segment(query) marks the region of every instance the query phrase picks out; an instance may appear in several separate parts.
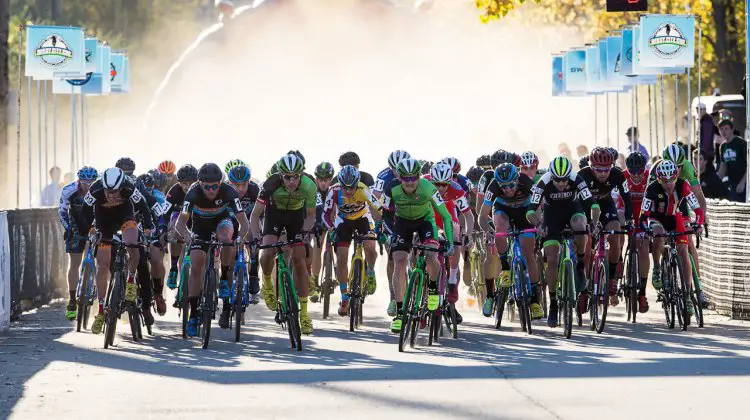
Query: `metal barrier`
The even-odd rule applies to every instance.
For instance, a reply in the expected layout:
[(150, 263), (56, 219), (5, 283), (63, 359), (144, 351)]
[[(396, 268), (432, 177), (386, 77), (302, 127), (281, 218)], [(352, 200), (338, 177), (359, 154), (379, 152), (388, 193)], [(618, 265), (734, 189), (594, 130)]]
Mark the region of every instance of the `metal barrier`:
[(740, 319), (750, 319), (750, 204), (729, 202), (725, 200), (708, 200), (709, 236), (703, 238), (699, 252), (702, 285), (710, 306), (721, 314)]

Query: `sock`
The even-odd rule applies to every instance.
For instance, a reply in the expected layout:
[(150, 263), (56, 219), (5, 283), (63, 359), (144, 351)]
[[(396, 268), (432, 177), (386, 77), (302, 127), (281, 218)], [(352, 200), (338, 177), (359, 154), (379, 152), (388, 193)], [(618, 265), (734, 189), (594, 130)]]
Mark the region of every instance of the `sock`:
[(642, 277), (640, 278), (639, 291), (639, 296), (645, 296), (646, 292), (647, 277)]
[(402, 314), (402, 310), (403, 302), (396, 302), (397, 309), (397, 313), (400, 315)]
[(557, 307), (556, 291), (553, 291), (551, 287), (548, 293), (549, 294), (549, 298), (550, 306), (554, 306)]
[(341, 284), (340, 282), (339, 286), (341, 294), (342, 301), (346, 301), (349, 299), (347, 287), (348, 285), (345, 283)]
[(532, 303), (540, 303), (540, 299), (541, 297), (539, 291), (540, 290), (537, 283), (532, 283), (531, 286), (532, 289), (531, 292)]
[(375, 278), (375, 271), (373, 269), (367, 268), (366, 271), (366, 276)]
[(265, 275), (264, 273), (263, 278), (263, 286), (266, 288), (273, 288), (271, 275)]
[(300, 312), (301, 316), (308, 316), (308, 298), (306, 297), (301, 297), (299, 298), (300, 306)]
[(73, 290), (69, 290), (69, 296), (70, 302), (75, 302), (76, 300), (76, 291), (74, 288)]
[(177, 270), (177, 268), (179, 260), (179, 256), (171, 256), (171, 269), (172, 271)]
[(164, 285), (162, 279), (157, 277), (153, 277), (152, 280), (153, 284), (154, 292), (157, 296), (162, 294)]
[(458, 268), (457, 267), (455, 268), (451, 268), (450, 271), (449, 282), (448, 280), (449, 285), (453, 285), (457, 284), (458, 279), (457, 281)]
[(494, 293), (494, 290), (495, 282), (493, 278), (485, 278), (485, 282), (486, 288), (487, 297), (493, 297)]
[(585, 255), (583, 254), (577, 254), (577, 263), (576, 268), (582, 270), (584, 269), (585, 265)]
[(222, 304), (223, 302), (222, 308), (223, 312), (230, 312), (231, 306), (230, 301), (229, 303), (229, 298), (224, 298), (226, 299), (222, 299)]
[(609, 269), (609, 279), (612, 280), (616, 278), (617, 268), (618, 263), (614, 263), (610, 262), (608, 263)]
[(223, 281), (227, 281), (228, 280), (229, 266), (226, 266), (222, 265), (221, 268), (221, 275), (220, 279)]
[(258, 264), (255, 262), (251, 262), (251, 263), (249, 266), (249, 276), (257, 278), (258, 276)]
[(457, 287), (457, 284), (450, 284), (449, 282), (448, 287), (448, 292), (449, 294), (454, 293)]
[(388, 282), (389, 286), (390, 300), (393, 301), (395, 300), (395, 291), (394, 287), (393, 282), (389, 280)]
[(104, 299), (100, 299), (99, 301), (98, 310), (98, 314), (100, 315), (104, 315), (104, 311), (105, 303)]
[(199, 297), (189, 297), (190, 309), (190, 317), (193, 318), (197, 318), (198, 316), (198, 305)]
[(135, 281), (135, 277), (134, 273), (128, 273), (127, 279), (127, 283), (130, 284), (134, 283)]

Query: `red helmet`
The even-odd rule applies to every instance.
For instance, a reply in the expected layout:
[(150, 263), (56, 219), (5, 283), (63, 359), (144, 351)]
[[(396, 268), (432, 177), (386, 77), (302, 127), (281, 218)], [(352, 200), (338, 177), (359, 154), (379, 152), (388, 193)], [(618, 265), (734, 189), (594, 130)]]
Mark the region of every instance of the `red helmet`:
[(158, 171), (164, 174), (170, 175), (174, 174), (176, 171), (176, 166), (173, 162), (169, 160), (165, 160), (158, 165)]
[(603, 147), (595, 147), (590, 153), (589, 158), (589, 162), (591, 166), (597, 166), (602, 167), (609, 166), (613, 165), (614, 161), (614, 157), (610, 151)]

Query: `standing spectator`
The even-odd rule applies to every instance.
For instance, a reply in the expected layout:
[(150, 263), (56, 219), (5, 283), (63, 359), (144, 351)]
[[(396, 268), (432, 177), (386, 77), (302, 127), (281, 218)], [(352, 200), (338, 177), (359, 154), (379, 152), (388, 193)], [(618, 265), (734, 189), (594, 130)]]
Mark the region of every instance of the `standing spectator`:
[(741, 202), (745, 202), (745, 193), (747, 158), (746, 154), (747, 150), (747, 142), (742, 138), (734, 134), (734, 127), (733, 122), (729, 119), (724, 119), (719, 124), (719, 130), (722, 136), (727, 141), (720, 148), (720, 154), (722, 159), (722, 163), (719, 171), (719, 175), (729, 188), (730, 200)]
[(697, 149), (693, 151), (694, 160), (698, 162), (699, 177), (702, 189), (706, 198), (719, 199), (729, 199), (729, 192), (726, 186), (721, 180), (713, 164), (712, 160), (707, 158), (705, 150)]
[(714, 135), (716, 127), (715, 127), (713, 119), (711, 115), (707, 113), (706, 106), (704, 103), (699, 103), (696, 109), (698, 114), (699, 134), (700, 148), (707, 159), (713, 161), (715, 156), (714, 145)]
[(61, 169), (55, 165), (54, 167), (50, 168), (49, 173), (52, 182), (49, 184), (42, 190), (40, 202), (41, 206), (56, 206), (59, 202), (63, 185), (60, 181), (62, 176)]
[(74, 176), (73, 173), (69, 172), (63, 176), (63, 186), (70, 184), (74, 180)]
[(648, 159), (650, 156), (645, 146), (639, 143), (639, 131), (637, 127), (629, 127), (625, 134), (628, 138), (628, 146), (627, 148), (628, 154), (634, 151), (639, 151)]
[(580, 144), (582, 145), (577, 146), (576, 151), (577, 151), (578, 159), (579, 159), (585, 156), (589, 156), (589, 151), (586, 145)]

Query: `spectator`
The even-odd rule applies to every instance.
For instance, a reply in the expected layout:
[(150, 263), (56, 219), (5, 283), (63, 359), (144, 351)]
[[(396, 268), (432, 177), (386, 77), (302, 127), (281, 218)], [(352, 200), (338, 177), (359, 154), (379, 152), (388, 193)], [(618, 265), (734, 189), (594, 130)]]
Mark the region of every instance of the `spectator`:
[(74, 181), (74, 177), (73, 173), (69, 172), (63, 176), (63, 185), (67, 185)]
[(745, 202), (745, 190), (746, 178), (745, 174), (747, 165), (747, 142), (742, 138), (734, 134), (734, 127), (733, 122), (729, 119), (724, 119), (719, 124), (719, 130), (722, 136), (727, 141), (720, 148), (720, 153), (722, 161), (719, 171), (719, 175), (729, 188), (730, 200), (741, 202)]
[(572, 153), (567, 144), (563, 142), (558, 145), (558, 153), (566, 157), (570, 160), (572, 160)]
[(589, 153), (588, 147), (582, 144), (578, 146), (576, 150), (579, 159), (590, 154)]
[(627, 147), (628, 154), (634, 151), (640, 151), (648, 159), (650, 155), (649, 154), (645, 146), (639, 143), (639, 131), (637, 127), (629, 127), (625, 134), (628, 138), (628, 149)]
[(714, 145), (714, 138), (715, 128), (713, 119), (711, 115), (707, 113), (705, 103), (699, 103), (696, 109), (698, 114), (699, 124), (699, 134), (700, 148), (704, 153), (706, 158), (713, 162), (715, 156)]
[(700, 176), (701, 187), (706, 198), (721, 199), (729, 199), (729, 191), (722, 181), (713, 165), (712, 160), (706, 158), (706, 151), (697, 149), (693, 153), (694, 158), (698, 163), (698, 168)]
[(58, 205), (63, 184), (60, 181), (62, 174), (60, 168), (56, 166), (49, 169), (49, 174), (52, 182), (49, 184), (42, 190), (40, 202), (41, 206), (53, 206)]

